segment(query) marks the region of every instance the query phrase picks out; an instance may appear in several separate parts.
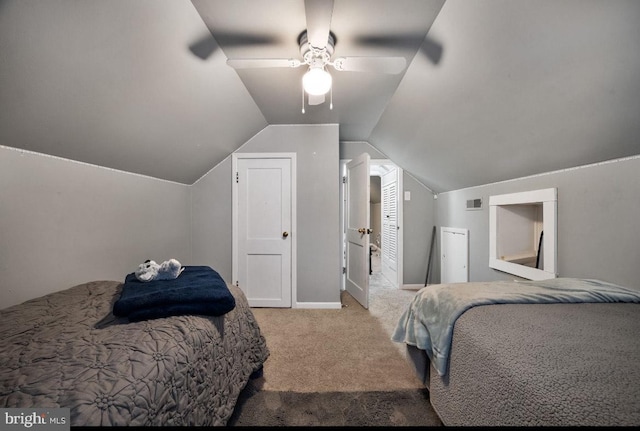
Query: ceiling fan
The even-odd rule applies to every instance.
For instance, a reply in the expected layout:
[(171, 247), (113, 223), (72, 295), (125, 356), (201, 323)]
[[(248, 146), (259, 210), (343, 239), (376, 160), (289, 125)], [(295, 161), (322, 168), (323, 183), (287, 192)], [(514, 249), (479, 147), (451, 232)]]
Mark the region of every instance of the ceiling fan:
[[(397, 74), (402, 72), (406, 65), (406, 57), (337, 57), (333, 59), (336, 37), (330, 30), (334, 0), (305, 0), (305, 14), (307, 27), (298, 38), (298, 42), (302, 59), (266, 59), (262, 58), (248, 59), (228, 59), (227, 64), (235, 69), (258, 68), (288, 68), (308, 67), (308, 71), (303, 75), (302, 82), (304, 91), (303, 98), (302, 113), (304, 113), (304, 93), (307, 92), (309, 105), (318, 105), (325, 102), (325, 96), (332, 88), (332, 76), (327, 70), (327, 65), (338, 71), (371, 72), (390, 74)], [(330, 110), (334, 106), (330, 102)]]

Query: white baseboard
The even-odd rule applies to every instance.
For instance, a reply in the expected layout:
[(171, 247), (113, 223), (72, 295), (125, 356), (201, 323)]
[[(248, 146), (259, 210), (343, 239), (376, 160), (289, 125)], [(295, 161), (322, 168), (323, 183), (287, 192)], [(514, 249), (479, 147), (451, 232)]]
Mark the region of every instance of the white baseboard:
[(339, 302), (296, 302), (294, 308), (305, 309), (341, 309), (343, 305)]
[(419, 290), (425, 286), (422, 284), (403, 284), (401, 289), (404, 290)]

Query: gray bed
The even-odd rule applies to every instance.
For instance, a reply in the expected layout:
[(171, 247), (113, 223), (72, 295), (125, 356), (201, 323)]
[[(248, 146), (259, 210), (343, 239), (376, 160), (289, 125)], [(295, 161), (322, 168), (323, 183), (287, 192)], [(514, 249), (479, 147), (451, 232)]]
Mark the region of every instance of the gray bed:
[(117, 318), (112, 314), (113, 304), (120, 295), (123, 284), (115, 281), (94, 281), (41, 297), (0, 311), (0, 408), (35, 407), (69, 407), (72, 426), (115, 425), (139, 426), (152, 425), (225, 425), (231, 416), (239, 394), (252, 374), (259, 373), (269, 354), (264, 338), (241, 290), (234, 286), (228, 287), (235, 300), (235, 308), (221, 316), (182, 315), (129, 323), (126, 318)]
[[(613, 425), (640, 426), (640, 294), (640, 290), (624, 288), (629, 295), (619, 302), (607, 292), (602, 294), (590, 284), (583, 289), (600, 297), (592, 302), (577, 302), (566, 296), (560, 301), (549, 298), (545, 303), (491, 303), (474, 305), (466, 309), (455, 319), (445, 371), (436, 369), (427, 351), (416, 347), (416, 343), (407, 343), (410, 360), (429, 389), (431, 403), (445, 425), (452, 426), (605, 426)], [(484, 283), (466, 283), (465, 289), (483, 288)], [(510, 282), (499, 282), (500, 287), (509, 288)], [(577, 286), (584, 280), (571, 280)], [(550, 286), (565, 280), (551, 281)]]

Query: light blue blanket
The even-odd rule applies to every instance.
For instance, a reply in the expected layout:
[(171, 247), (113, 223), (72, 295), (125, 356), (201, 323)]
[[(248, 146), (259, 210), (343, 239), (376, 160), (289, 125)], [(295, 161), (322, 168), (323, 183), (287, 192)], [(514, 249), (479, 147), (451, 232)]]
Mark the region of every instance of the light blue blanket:
[(392, 341), (405, 343), (426, 351), (438, 374), (443, 377), (447, 372), (448, 360), (454, 326), (457, 318), (470, 308), (475, 306), (495, 304), (577, 303), (622, 302), (631, 302), (640, 303), (640, 289), (629, 288), (597, 280), (566, 278), (557, 278), (540, 281), (508, 281), (461, 283), (432, 285), (422, 288), (416, 295), (406, 311), (402, 314), (392, 337)]

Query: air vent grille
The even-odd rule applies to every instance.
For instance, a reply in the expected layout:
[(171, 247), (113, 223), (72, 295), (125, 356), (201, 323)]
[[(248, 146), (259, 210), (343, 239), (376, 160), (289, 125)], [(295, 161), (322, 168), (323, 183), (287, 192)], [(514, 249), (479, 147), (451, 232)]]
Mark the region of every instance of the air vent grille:
[(479, 198), (475, 199), (471, 199), (466, 201), (466, 209), (469, 210), (478, 210), (482, 209), (482, 198)]

